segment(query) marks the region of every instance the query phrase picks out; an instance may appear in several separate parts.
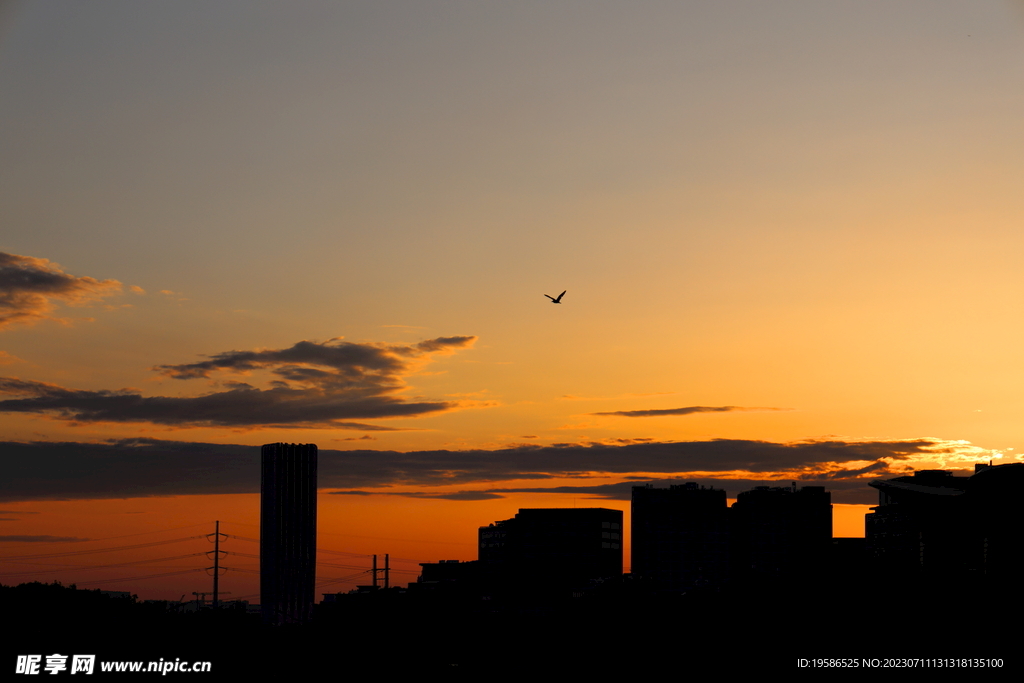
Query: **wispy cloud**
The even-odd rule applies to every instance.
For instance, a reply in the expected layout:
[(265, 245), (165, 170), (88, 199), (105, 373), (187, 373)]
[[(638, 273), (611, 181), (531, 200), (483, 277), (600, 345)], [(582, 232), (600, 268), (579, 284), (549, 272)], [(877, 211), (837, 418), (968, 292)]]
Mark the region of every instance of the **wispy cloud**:
[(477, 501), (499, 499), (506, 497), (495, 493), (484, 491), (474, 491), (470, 490), (450, 492), (394, 491), (378, 491), (350, 490), (348, 491), (337, 491), (329, 492), (333, 495), (358, 495), (362, 496), (373, 495), (383, 495), (425, 499), (431, 499), (461, 501)]
[(647, 392), (643, 393), (630, 393), (613, 396), (581, 396), (566, 394), (558, 397), (563, 400), (583, 400), (587, 401), (602, 400), (614, 400), (628, 398), (642, 398), (656, 396), (672, 395), (679, 392)]
[(644, 417), (673, 416), (680, 416), (701, 413), (747, 412), (782, 411), (793, 410), (788, 408), (723, 406), (712, 407), (706, 406), (690, 406), (681, 408), (667, 409), (655, 409), (620, 411), (590, 413), (590, 415), (603, 416)]
[(13, 355), (5, 351), (0, 350), (0, 365), (7, 365), (26, 361)]
[(247, 374), (257, 370), (271, 373), (270, 388), (258, 388), (242, 381), (225, 381), (226, 390), (193, 397), (146, 397), (134, 389), (92, 391), (69, 389), (59, 385), (0, 376), (0, 393), (16, 397), (0, 401), (0, 412), (40, 414), (71, 422), (141, 422), (185, 427), (204, 426), (225, 426), (249, 428), (288, 427), (352, 429), (389, 432), (391, 428), (349, 420), (412, 417), (450, 410), (461, 404), (453, 401), (408, 401), (394, 394), (405, 388), (404, 378), (436, 354), (448, 354), (472, 345), (477, 337), (458, 336), (430, 339), (411, 345), (358, 344), (332, 340), (321, 343), (306, 340), (284, 349), (224, 352), (197, 363), (158, 366), (153, 369), (164, 377), (182, 380), (213, 377), (219, 373)]
[(76, 277), (64, 272), (60, 266), (45, 259), (0, 252), (0, 328), (15, 324), (30, 324), (49, 317), (49, 313), (55, 308), (55, 301), (74, 306), (87, 304), (121, 291), (121, 283), (113, 279), (99, 280), (89, 277)]

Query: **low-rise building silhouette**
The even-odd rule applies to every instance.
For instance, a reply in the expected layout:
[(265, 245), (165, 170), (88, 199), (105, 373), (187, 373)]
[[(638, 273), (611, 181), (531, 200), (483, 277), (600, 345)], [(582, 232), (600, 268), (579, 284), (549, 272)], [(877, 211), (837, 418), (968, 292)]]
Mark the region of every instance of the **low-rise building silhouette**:
[(758, 486), (752, 490), (739, 493), (731, 511), (734, 575), (739, 582), (750, 583), (802, 581), (821, 576), (827, 569), (832, 552), (832, 513), (831, 494), (820, 486), (797, 487), (795, 483), (789, 487)]
[(479, 560), (482, 570), (491, 580), (500, 584), (536, 588), (543, 586), (555, 588), (581, 587), (598, 580), (622, 576), (623, 513), (619, 510), (600, 508), (546, 508), (542, 509), (520, 509), (514, 518), (500, 521), (479, 529)]
[(962, 499), (969, 477), (957, 477), (949, 470), (919, 470), (910, 475), (872, 482), (871, 486), (879, 490), (879, 505), (865, 516), (866, 534), (873, 564), (880, 573), (897, 578), (915, 577), (924, 574), (941, 575), (958, 574), (966, 570), (968, 543), (965, 509)]
[(678, 592), (701, 590), (718, 590), (728, 585), (791, 581), (826, 571), (832, 552), (832, 511), (830, 495), (823, 487), (760, 487), (738, 494), (736, 503), (729, 509), (725, 490), (690, 482), (661, 489), (652, 485), (634, 486), (632, 492), (632, 573), (659, 590)]
[(1019, 500), (1024, 490), (1024, 463), (1012, 463), (995, 466), (980, 464), (976, 466), (974, 475), (969, 479), (964, 498), (967, 505), (972, 538), (971, 570), (986, 578), (1019, 583), (1024, 562), (1024, 514)]
[(662, 590), (685, 591), (700, 587), (721, 587), (729, 578), (730, 540), (726, 491), (691, 482), (658, 489), (650, 484), (632, 487), (631, 515), (631, 572)]
[(973, 476), (959, 476), (948, 470), (921, 470), (910, 475), (872, 482), (871, 486), (879, 490), (879, 503), (866, 517), (866, 537), (873, 565), (880, 574), (893, 577), (945, 580), (986, 577), (991, 578), (1018, 579), (1024, 552), (1024, 525), (1017, 500), (1024, 487), (1024, 463), (1013, 463), (999, 466), (977, 464)]

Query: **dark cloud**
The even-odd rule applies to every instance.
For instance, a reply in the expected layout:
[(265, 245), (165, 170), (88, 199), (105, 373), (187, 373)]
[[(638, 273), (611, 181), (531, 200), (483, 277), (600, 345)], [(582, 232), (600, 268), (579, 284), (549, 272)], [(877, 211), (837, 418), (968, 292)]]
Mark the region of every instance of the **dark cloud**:
[(122, 498), (188, 494), (250, 493), (259, 490), (259, 449), (255, 447), (167, 441), (130, 439), (97, 444), (70, 442), (0, 443), (0, 466), (6, 470), (0, 480), (0, 501)]
[(75, 277), (64, 272), (58, 265), (44, 259), (0, 252), (0, 328), (17, 323), (31, 323), (47, 317), (54, 307), (53, 301), (58, 300), (70, 305), (82, 305), (121, 291), (122, 284), (114, 280), (99, 280), (89, 277)]
[(323, 427), (387, 432), (392, 429), (348, 420), (411, 417), (458, 408), (456, 402), (410, 402), (394, 394), (405, 387), (404, 377), (434, 354), (448, 353), (473, 345), (475, 336), (434, 338), (411, 346), (351, 343), (334, 340), (322, 343), (302, 341), (287, 349), (225, 352), (198, 363), (156, 366), (155, 370), (167, 377), (178, 379), (208, 378), (219, 372), (247, 373), (259, 370), (268, 371), (274, 378), (269, 389), (260, 389), (239, 381), (221, 383), (227, 390), (194, 397), (145, 397), (133, 389), (93, 391), (69, 389), (53, 384), (0, 376), (0, 393), (18, 397), (0, 401), (0, 412), (34, 413), (74, 422), (144, 422), (177, 426), (288, 427)]
[[(787, 443), (741, 440), (636, 443), (620, 445), (594, 444), (525, 445), (500, 450), (430, 451), (319, 450), (319, 488), (353, 490), (380, 490), (390, 487), (480, 486), (503, 481), (584, 477), (592, 472), (644, 481), (656, 475), (715, 483), (733, 492), (736, 485), (759, 485), (782, 476), (804, 485), (825, 485), (831, 490), (864, 489), (867, 480), (912, 463), (914, 459), (955, 453), (972, 447), (963, 443), (924, 438), (899, 441), (812, 441)], [(96, 444), (69, 442), (0, 443), (0, 501), (119, 498), (171, 495), (259, 492), (259, 448), (251, 446), (180, 442), (135, 438)], [(494, 487), (483, 492), (501, 494), (508, 491)]]
[(783, 411), (792, 410), (787, 408), (722, 406), (715, 407), (701, 406), (691, 406), (673, 409), (656, 409), (591, 413), (591, 415), (602, 416), (647, 417), (688, 415), (698, 413), (735, 412), (766, 411)]
[(0, 537), (0, 542), (58, 542), (62, 543), (67, 542), (83, 542), (91, 540), (87, 538), (54, 536), (46, 535), (5, 535)]

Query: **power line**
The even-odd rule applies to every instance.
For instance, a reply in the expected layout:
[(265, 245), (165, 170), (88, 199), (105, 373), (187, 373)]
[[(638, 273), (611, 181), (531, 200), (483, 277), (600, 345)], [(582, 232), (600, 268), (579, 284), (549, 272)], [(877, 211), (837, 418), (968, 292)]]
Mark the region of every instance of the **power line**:
[(328, 579), (322, 579), (316, 582), (317, 587), (321, 587), (335, 583), (340, 583), (349, 581), (363, 575), (369, 574), (371, 570), (366, 570), (361, 572), (340, 578)]
[(191, 569), (173, 572), (158, 574), (110, 579), (96, 580), (84, 582), (76, 582), (76, 585), (90, 585), (115, 582), (120, 581), (133, 581), (164, 577), (205, 571), (203, 568)]
[(135, 549), (170, 544), (193, 539), (204, 538), (203, 534), (197, 536), (193, 536), (154, 542), (88, 550), (70, 551), (55, 553), (49, 553), (29, 555), (11, 556), (4, 558), (0, 558), (0, 561), (4, 561), (22, 559), (36, 559), (54, 557), (65, 557)]
[[(118, 567), (164, 561), (170, 561), (203, 555), (206, 553), (200, 552), (181, 555), (119, 563), (114, 563), (102, 565), (88, 565), (84, 566), (76, 565), (59, 564), (45, 563), (50, 567), (64, 567), (74, 569), (77, 571), (84, 571), (103, 568)], [(0, 573), (0, 576), (11, 576), (27, 574), (35, 574), (48, 572), (54, 570), (49, 569), (43, 569), (19, 572), (10, 572)], [(36, 563), (14, 563), (17, 564), (38, 564)]]
[(205, 526), (209, 523), (198, 523), (195, 524), (152, 531), (140, 532), (115, 536), (92, 539), (86, 539), (79, 541), (73, 541), (76, 543), (88, 543), (132, 537), (166, 532), (202, 526)]
[[(317, 547), (317, 554), (323, 553), (340, 555), (363, 558), (371, 558), (373, 554), (365, 553), (355, 553), (347, 551), (339, 551), (325, 548)], [(230, 538), (256, 543), (260, 542), (258, 539), (229, 534)], [(417, 560), (406, 558), (390, 558), (395, 561), (405, 562), (415, 564), (419, 564), (421, 560)]]
[[(11, 565), (45, 566), (41, 569), (0, 573), (0, 576), (19, 576), (44, 574), (48, 572), (72, 572), (166, 562), (207, 555), (216, 551), (194, 553), (132, 561), (108, 563), (97, 565), (83, 565), (32, 561), (136, 550), (210, 537), (219, 538), (212, 533), (178, 538), (108, 547), (19, 555), (0, 558), (0, 562), (6, 562)], [(73, 582), (77, 585), (93, 585), (153, 579), (208, 571), (210, 568), (192, 568), (154, 574)], [(338, 578), (323, 578), (317, 582), (317, 587), (351, 581), (374, 572), (357, 566), (320, 560), (316, 564), (321, 568), (358, 569), (356, 573)], [(81, 541), (88, 543), (147, 535), (197, 527), (206, 524), (196, 524), (179, 527)], [(316, 553), (363, 559), (375, 558), (375, 555), (322, 548), (318, 548)], [(258, 569), (220, 566), (220, 571), (234, 571), (247, 574), (261, 574)], [(220, 536), (260, 544), (259, 539), (220, 532)], [(255, 559), (261, 559), (259, 555), (221, 550), (217, 555), (226, 554)], [(409, 575), (420, 574), (417, 569), (387, 569)], [(403, 558), (393, 558), (394, 562), (420, 564), (418, 560)], [(352, 536), (344, 534), (329, 534), (336, 536)], [(233, 524), (253, 525), (237, 522), (229, 522)], [(375, 539), (380, 540), (398, 540), (394, 539)], [(356, 536), (356, 538), (374, 538)]]

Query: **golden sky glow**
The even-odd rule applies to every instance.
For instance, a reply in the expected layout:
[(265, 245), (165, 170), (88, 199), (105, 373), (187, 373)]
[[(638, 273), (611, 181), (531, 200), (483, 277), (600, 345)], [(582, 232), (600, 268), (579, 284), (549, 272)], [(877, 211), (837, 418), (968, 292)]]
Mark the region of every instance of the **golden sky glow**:
[[(115, 537), (233, 519), (237, 535), (258, 535), (254, 445), (277, 441), (317, 443), (322, 451), (321, 546), (426, 561), (475, 557), (475, 529), (524, 507), (605, 506), (627, 509), (631, 482), (697, 480), (737, 492), (761, 483), (826, 485), (834, 493), (837, 535), (861, 535), (871, 479), (916, 468), (970, 469), (975, 461), (1018, 461), (1022, 370), (1020, 309), (1024, 300), (1022, 159), (1024, 13), (1017, 2), (589, 2), (21, 3), (0, 16), (0, 204), (0, 431), (8, 483), (0, 485), (0, 552), (7, 556), (66, 552)], [(167, 598), (204, 589), (206, 578), (175, 577), (100, 586)], [(253, 593), (254, 577), (238, 571), (234, 595)]]

